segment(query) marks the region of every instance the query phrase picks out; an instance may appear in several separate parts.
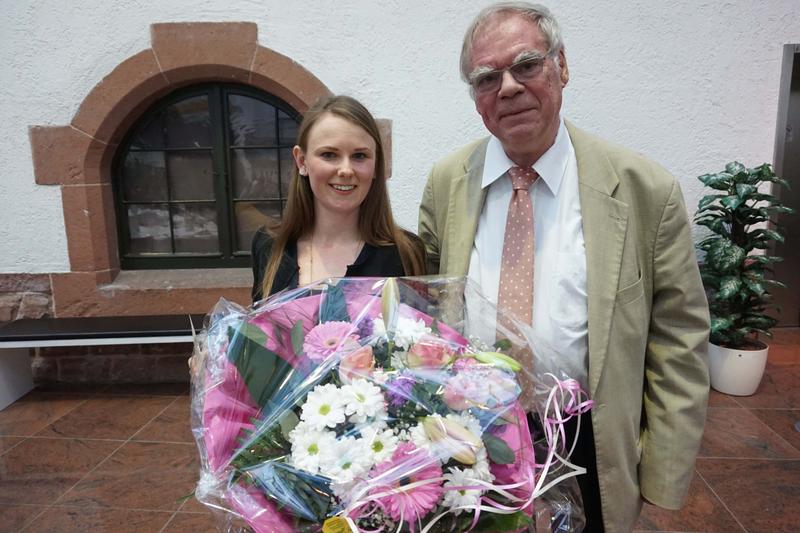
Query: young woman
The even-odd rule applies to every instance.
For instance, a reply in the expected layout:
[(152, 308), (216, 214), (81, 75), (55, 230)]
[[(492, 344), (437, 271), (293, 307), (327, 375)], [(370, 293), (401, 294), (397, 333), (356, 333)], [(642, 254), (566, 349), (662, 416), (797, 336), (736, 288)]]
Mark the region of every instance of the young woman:
[(387, 194), (383, 147), (375, 120), (364, 106), (354, 99), (346, 96), (332, 96), (319, 102), (306, 113), (300, 127), (298, 142), (293, 151), (296, 166), (282, 220), (272, 227), (259, 229), (254, 235), (252, 249), (254, 282), (252, 294), (254, 302), (285, 288), (292, 288), (329, 277), (425, 275), (424, 245), (417, 237), (398, 228), (394, 223)]

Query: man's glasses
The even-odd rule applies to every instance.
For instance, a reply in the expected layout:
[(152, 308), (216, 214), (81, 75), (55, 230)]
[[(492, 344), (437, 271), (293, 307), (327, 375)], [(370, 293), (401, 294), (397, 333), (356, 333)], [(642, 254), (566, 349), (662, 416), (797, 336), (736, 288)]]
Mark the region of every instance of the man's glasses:
[(537, 56), (524, 58), (503, 69), (491, 70), (474, 73), (470, 78), (470, 84), (476, 94), (482, 95), (495, 92), (501, 87), (503, 76), (507, 70), (517, 82), (522, 83), (528, 82), (538, 77), (543, 70), (545, 62), (549, 56)]

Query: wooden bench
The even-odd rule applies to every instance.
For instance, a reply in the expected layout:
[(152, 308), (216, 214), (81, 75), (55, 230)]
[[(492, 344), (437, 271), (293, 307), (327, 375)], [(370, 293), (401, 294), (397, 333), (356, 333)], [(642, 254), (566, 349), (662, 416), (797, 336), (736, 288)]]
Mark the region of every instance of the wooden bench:
[(202, 327), (203, 315), (169, 315), (157, 316), (94, 317), (22, 319), (0, 326), (0, 411), (34, 388), (29, 352), (30, 348), (51, 347), (172, 343), (192, 342), (192, 323), (197, 331)]

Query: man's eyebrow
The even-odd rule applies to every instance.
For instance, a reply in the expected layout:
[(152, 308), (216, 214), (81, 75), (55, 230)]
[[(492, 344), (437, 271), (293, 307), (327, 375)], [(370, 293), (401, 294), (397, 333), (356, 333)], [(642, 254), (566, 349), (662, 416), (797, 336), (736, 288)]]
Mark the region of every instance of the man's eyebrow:
[(543, 59), (548, 56), (537, 50), (531, 50), (525, 51), (520, 53), (514, 58), (513, 63), (515, 63), (526, 60), (533, 59)]
[[(548, 55), (537, 50), (528, 50), (520, 53), (513, 59), (512, 64), (522, 61), (532, 59), (544, 59)], [(476, 77), (499, 70), (484, 65), (475, 67), (468, 75), (468, 80), (474, 80)]]

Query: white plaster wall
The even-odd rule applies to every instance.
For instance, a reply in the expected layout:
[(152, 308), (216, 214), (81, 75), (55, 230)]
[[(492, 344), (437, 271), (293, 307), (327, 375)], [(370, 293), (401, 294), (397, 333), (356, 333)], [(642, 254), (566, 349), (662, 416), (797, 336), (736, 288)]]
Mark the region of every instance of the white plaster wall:
[[(67, 125), (89, 91), (120, 62), (149, 45), (149, 25), (154, 22), (189, 21), (256, 21), (261, 44), (297, 60), (335, 92), (348, 93), (362, 100), (377, 117), (393, 119), (394, 174), (389, 186), (397, 219), (411, 229), (416, 227), (416, 210), (431, 162), (485, 132), (457, 72), (461, 36), (468, 22), (487, 1), (357, 0), (231, 0), (200, 3), (188, 0), (81, 0), (75, 3), (52, 0), (0, 0), (0, 64), (4, 65), (0, 99), (0, 272), (56, 272), (69, 270), (59, 187), (34, 185), (27, 129), (29, 125)], [(690, 212), (701, 195), (697, 174), (721, 169), (725, 162), (736, 158), (749, 165), (772, 162), (782, 44), (800, 42), (800, 6), (796, 0), (734, 1), (687, 0), (594, 2), (564, 0), (550, 4), (563, 26), (571, 75), (563, 113), (582, 127), (651, 156), (680, 178)]]

